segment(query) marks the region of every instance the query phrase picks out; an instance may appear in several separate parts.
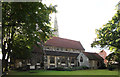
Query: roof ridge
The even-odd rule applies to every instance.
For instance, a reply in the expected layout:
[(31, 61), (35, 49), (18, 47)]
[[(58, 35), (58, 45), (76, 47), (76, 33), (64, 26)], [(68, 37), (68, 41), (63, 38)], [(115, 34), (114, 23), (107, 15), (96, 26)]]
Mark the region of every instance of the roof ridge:
[(77, 42), (81, 42), (79, 41), (66, 38), (58, 37), (52, 37), (54, 38), (58, 38), (71, 41)]
[(82, 53), (88, 53), (97, 54), (99, 53), (93, 52), (84, 52)]

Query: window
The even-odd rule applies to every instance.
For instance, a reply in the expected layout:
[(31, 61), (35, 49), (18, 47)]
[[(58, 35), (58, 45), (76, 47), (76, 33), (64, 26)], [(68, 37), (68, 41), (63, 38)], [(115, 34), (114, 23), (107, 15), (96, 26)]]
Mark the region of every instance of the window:
[(78, 66), (80, 66), (80, 63), (78, 61)]
[(83, 57), (81, 55), (80, 62), (83, 62)]
[(71, 63), (74, 63), (74, 60), (76, 59), (72, 58), (71, 59)]
[(68, 51), (68, 49), (65, 50)]
[(99, 64), (101, 63), (97, 62), (97, 66), (101, 65)]
[(65, 63), (66, 62), (65, 57), (60, 57), (62, 58), (61, 63)]
[(59, 48), (56, 49), (59, 50)]
[(72, 50), (75, 51), (75, 49)]
[(55, 63), (55, 58), (54, 57), (50, 57), (50, 63)]
[(49, 47), (46, 48), (49, 49)]
[(61, 48), (61, 52), (63, 49), (64, 48)]

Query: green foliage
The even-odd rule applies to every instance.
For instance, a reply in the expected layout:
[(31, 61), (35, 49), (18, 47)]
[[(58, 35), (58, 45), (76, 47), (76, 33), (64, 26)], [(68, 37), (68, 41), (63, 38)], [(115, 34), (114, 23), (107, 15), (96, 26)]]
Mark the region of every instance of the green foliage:
[[(114, 61), (119, 62), (120, 60), (119, 55), (120, 57), (120, 54), (118, 53), (112, 52), (114, 53), (109, 54), (106, 58), (109, 62), (112, 61)], [(109, 64), (111, 64), (110, 62)]]
[(48, 26), (52, 24), (50, 23), (51, 19), (50, 14), (54, 12), (56, 12), (56, 10), (54, 6), (47, 6), (44, 4), (40, 2), (3, 2), (2, 5), (2, 38), (2, 45), (3, 52), (2, 50), (3, 58), (3, 65), (5, 60), (6, 54), (8, 54), (6, 62), (10, 58), (18, 59), (19, 58), (26, 59), (30, 57), (30, 52), (35, 44), (39, 44), (37, 42), (41, 43), (42, 45), (52, 34), (51, 28), (52, 27)]
[(50, 68), (47, 70), (51, 70), (62, 71), (68, 71), (81, 70), (85, 70), (90, 68), (86, 66), (80, 66), (78, 67), (67, 67), (69, 68), (62, 67)]
[(106, 65), (102, 62), (101, 61), (101, 66), (97, 69), (106, 69)]
[(108, 65), (108, 67), (107, 67), (110, 71), (114, 71), (112, 70), (116, 69), (116, 67), (112, 65)]
[(110, 21), (106, 24), (102, 26), (102, 28), (96, 30), (96, 32), (97, 36), (95, 41), (93, 41), (93, 44), (92, 42), (91, 47), (101, 46), (99, 47), (104, 48), (104, 47), (107, 48), (105, 47), (109, 48), (110, 51), (114, 51), (116, 53), (120, 54), (120, 11), (116, 11), (118, 12), (113, 16), (111, 21)]

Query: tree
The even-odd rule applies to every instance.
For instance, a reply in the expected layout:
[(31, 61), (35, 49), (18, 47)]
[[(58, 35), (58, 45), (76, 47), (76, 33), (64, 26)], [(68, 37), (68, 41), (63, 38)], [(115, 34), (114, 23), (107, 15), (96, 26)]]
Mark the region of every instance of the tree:
[(111, 51), (114, 51), (114, 54), (116, 54), (118, 59), (117, 60), (119, 63), (120, 61), (119, 57), (120, 59), (120, 11), (118, 10), (116, 14), (112, 17), (112, 20), (108, 22), (108, 23), (104, 25), (99, 29), (96, 30), (96, 32), (97, 36), (95, 41), (93, 41), (93, 44), (92, 42), (91, 47), (101, 46), (99, 47), (103, 48), (107, 48)]
[(119, 62), (119, 57), (118, 59), (119, 55), (120, 54), (117, 54), (113, 52), (114, 53), (109, 54), (106, 58), (108, 61), (108, 65), (111, 65), (112, 64), (111, 61), (118, 62)]
[[(8, 70), (8, 59), (14, 56), (15, 57), (17, 57), (13, 54), (20, 53), (22, 54), (23, 53), (19, 51), (25, 49), (25, 51), (27, 51), (22, 55), (29, 54), (27, 53), (31, 48), (32, 50), (32, 46), (36, 44), (37, 46), (37, 42), (43, 43), (48, 39), (50, 35), (52, 35), (51, 27), (47, 25), (51, 25), (50, 21), (51, 19), (50, 14), (57, 11), (56, 10), (55, 7), (51, 5), (49, 7), (44, 4), (41, 2), (24, 2), (3, 2), (2, 5), (2, 52), (3, 58), (2, 56), (3, 70), (4, 68), (3, 72)], [(17, 58), (19, 58), (20, 54), (18, 54)]]

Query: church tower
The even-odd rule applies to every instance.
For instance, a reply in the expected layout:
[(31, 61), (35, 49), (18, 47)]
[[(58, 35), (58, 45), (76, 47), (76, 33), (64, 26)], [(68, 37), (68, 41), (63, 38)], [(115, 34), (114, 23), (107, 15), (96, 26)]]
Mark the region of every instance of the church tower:
[(58, 25), (57, 20), (56, 14), (55, 13), (54, 25), (55, 32), (53, 34), (57, 37), (59, 37)]

